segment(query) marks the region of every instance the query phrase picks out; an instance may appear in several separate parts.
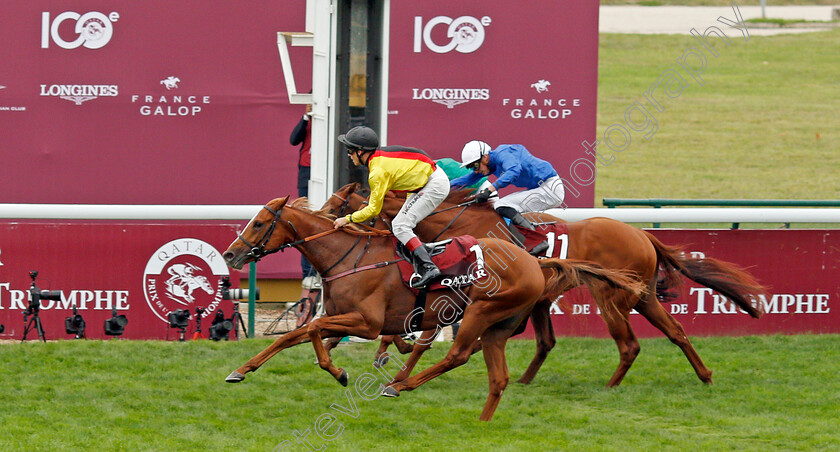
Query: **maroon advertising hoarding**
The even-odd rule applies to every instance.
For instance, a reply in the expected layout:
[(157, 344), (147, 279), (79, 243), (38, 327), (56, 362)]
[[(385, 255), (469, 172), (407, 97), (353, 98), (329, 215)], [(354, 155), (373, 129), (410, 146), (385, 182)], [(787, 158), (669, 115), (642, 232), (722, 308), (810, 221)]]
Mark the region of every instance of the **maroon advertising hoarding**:
[[(247, 5), (218, 0), (155, 0), (118, 2), (49, 0), (0, 2), (0, 16), (7, 18), (0, 29), (3, 63), (0, 72), (0, 153), (5, 158), (0, 170), (0, 202), (33, 203), (146, 204), (261, 204), (277, 196), (297, 195), (295, 178), (287, 175), (297, 173), (297, 147), (289, 145), (289, 135), (304, 111), (302, 106), (289, 105), (277, 45), (277, 32), (304, 29), (305, 1), (250, 0)], [(311, 77), (311, 48), (292, 48), (301, 90), (309, 90)]]
[[(36, 286), (42, 290), (61, 290), (59, 300), (40, 300), (39, 315), (47, 340), (74, 338), (65, 332), (65, 319), (71, 315), (75, 305), (85, 322), (85, 336), (90, 339), (106, 339), (104, 322), (112, 317), (114, 308), (118, 315), (125, 315), (128, 321), (122, 337), (130, 339), (177, 339), (180, 332), (169, 328), (168, 314), (178, 309), (189, 310), (192, 315), (186, 333), (191, 336), (196, 330), (196, 308), (203, 308), (202, 333), (206, 336), (217, 311), (222, 310), (224, 318), (231, 319), (233, 312), (233, 302), (222, 299), (221, 278), (230, 274), (221, 254), (236, 237), (237, 225), (167, 224), (142, 225), (134, 224), (73, 223), (57, 224), (0, 222), (0, 323), (6, 328), (0, 339), (22, 339), (25, 326), (34, 316), (23, 317), (23, 311), (31, 310), (29, 292), (32, 282), (30, 272), (37, 271)], [(37, 328), (27, 332), (27, 339), (38, 340)], [(233, 278), (233, 287), (238, 287), (238, 278)]]
[(435, 158), (450, 157), (460, 161), (460, 150), (469, 140), (480, 139), (494, 147), (503, 144), (523, 144), (536, 156), (551, 162), (566, 184), (566, 203), (572, 207), (593, 207), (595, 177), (594, 152), (587, 153), (587, 143), (594, 143), (596, 130), (598, 26), (598, 1), (562, 2), (543, 0), (528, 2), (527, 8), (516, 2), (449, 1), (431, 0), (396, 3), (391, 8), (390, 23), (388, 115), (388, 142), (422, 148)]
[[(40, 271), (36, 283), (42, 290), (62, 290), (61, 300), (43, 300), (40, 313), (48, 340), (73, 337), (64, 333), (64, 319), (71, 314), (74, 302), (87, 323), (87, 338), (105, 338), (103, 324), (115, 308), (129, 320), (124, 337), (134, 339), (176, 339), (177, 331), (168, 329), (167, 314), (176, 309), (206, 308), (202, 323), (204, 333), (219, 308), (228, 319), (232, 314), (232, 303), (221, 299), (219, 280), (229, 273), (219, 254), (232, 242), (240, 225), (157, 224), (153, 225), (89, 223), (85, 222), (57, 224), (5, 222), (0, 224), (0, 323), (6, 327), (0, 338), (21, 339), (25, 323), (22, 312), (28, 308), (29, 271)], [(683, 244), (694, 257), (714, 257), (742, 266), (770, 289), (771, 296), (757, 299), (765, 313), (761, 319), (751, 319), (718, 293), (687, 280), (678, 298), (664, 306), (691, 336), (816, 333), (840, 334), (840, 232), (832, 230), (651, 230), (664, 244)], [(609, 337), (606, 327), (585, 290), (577, 289), (566, 294), (567, 312), (552, 306), (552, 323), (557, 334), (565, 336)], [(631, 314), (632, 325), (638, 337), (662, 337), (661, 333), (638, 314)], [(196, 326), (193, 318), (187, 332), (191, 334)], [(37, 339), (37, 333), (30, 332), (27, 339)], [(530, 326), (524, 337), (534, 336)]]
[[(5, 161), (0, 168), (0, 202), (19, 203), (140, 204), (263, 204), (274, 197), (297, 195), (296, 178), (299, 146), (289, 145), (289, 137), (305, 108), (288, 102), (277, 44), (277, 31), (304, 30), (305, 1), (252, 1), (245, 6), (217, 0), (105, 2), (56, 0), (35, 2), (17, 1), (0, 2), (0, 16), (9, 18), (0, 29), (4, 64), (0, 69), (0, 152)], [(268, 258), (258, 269), (261, 277), (300, 278), (299, 254), (293, 251)], [(311, 77), (311, 48), (292, 48), (299, 89), (309, 90)]]
[[(832, 230), (667, 230), (653, 229), (649, 230), (667, 245), (682, 245), (694, 257), (711, 257), (730, 262), (746, 268), (760, 282), (768, 287), (771, 295), (757, 300), (765, 314), (759, 319), (751, 318), (723, 296), (690, 280), (686, 280), (677, 299), (663, 306), (682, 325), (688, 335), (748, 335), (757, 334), (840, 333), (840, 231)], [(608, 331), (588, 293), (580, 288), (566, 295), (569, 308), (565, 312), (553, 305), (551, 310), (553, 326), (557, 335), (609, 337)], [(630, 317), (635, 333), (640, 337), (664, 337), (661, 333), (634, 310)], [(525, 337), (533, 337), (533, 332), (529, 326)]]

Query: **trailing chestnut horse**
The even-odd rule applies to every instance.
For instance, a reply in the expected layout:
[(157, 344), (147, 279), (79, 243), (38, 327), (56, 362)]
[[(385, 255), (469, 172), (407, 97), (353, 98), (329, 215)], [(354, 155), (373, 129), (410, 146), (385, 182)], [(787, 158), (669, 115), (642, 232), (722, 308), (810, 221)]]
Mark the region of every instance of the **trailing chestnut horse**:
[[(406, 319), (413, 313), (415, 298), (412, 291), (404, 285), (396, 263), (392, 238), (387, 232), (353, 226), (333, 229), (333, 218), (304, 208), (305, 198), (287, 205), (288, 198), (272, 200), (258, 212), (245, 229), (222, 255), (231, 268), (240, 269), (244, 264), (294, 245), (324, 277), (323, 291), (327, 304), (327, 315), (284, 335), (227, 377), (227, 382), (239, 382), (281, 350), (308, 340), (312, 342), (320, 366), (346, 387), (349, 379), (347, 373), (333, 364), (322, 343), (323, 338), (352, 335), (372, 339), (380, 336), (405, 332)], [(401, 390), (413, 390), (425, 382), (467, 361), (474, 342), (481, 336), (490, 385), (490, 391), (481, 416), (481, 420), (490, 420), (508, 381), (508, 373), (504, 353), (505, 343), (512, 332), (529, 314), (537, 300), (547, 294), (556, 295), (577, 285), (603, 281), (618, 287), (639, 291), (641, 287), (622, 275), (587, 263), (555, 259), (539, 261), (511, 243), (493, 239), (481, 239), (469, 250), (484, 256), (483, 267), (489, 275), (468, 287), (458, 296), (451, 290), (430, 291), (420, 329), (432, 329), (448, 315), (447, 308), (456, 302), (463, 311), (463, 320), (459, 334), (446, 357), (439, 363), (411, 378), (386, 388), (386, 395), (397, 396)]]
[[(547, 214), (526, 213), (534, 223), (566, 223), (568, 230), (568, 258), (596, 262), (605, 268), (626, 270), (650, 289), (639, 296), (602, 284), (589, 285), (589, 290), (619, 350), (620, 362), (606, 386), (619, 386), (641, 349), (629, 320), (631, 309), (637, 311), (681, 349), (701, 381), (711, 383), (712, 372), (707, 368), (689, 340), (681, 324), (665, 310), (656, 294), (666, 301), (671, 295), (667, 292), (680, 282), (679, 274), (726, 296), (755, 319), (761, 314), (751, 303), (751, 295), (766, 294), (766, 289), (757, 283), (749, 274), (733, 265), (711, 258), (698, 259), (687, 256), (680, 248), (667, 246), (647, 232), (618, 221), (606, 218), (595, 218), (569, 223)], [(494, 237), (513, 240), (503, 220), (490, 205), (469, 203), (466, 192), (453, 192), (437, 211), (421, 222), (415, 229), (419, 238), (426, 242), (467, 234), (477, 237)], [(546, 297), (538, 301), (530, 317), (535, 331), (537, 352), (519, 382), (530, 383), (556, 342), (549, 311), (553, 298)], [(358, 184), (349, 184), (338, 191), (327, 201), (322, 210), (338, 214), (355, 211), (365, 202), (365, 198), (355, 193)], [(404, 369), (395, 376), (395, 381), (407, 377), (436, 332), (432, 331), (421, 337)], [(386, 197), (381, 215), (390, 220), (396, 214), (404, 201), (395, 197)], [(657, 281), (657, 268), (664, 272), (664, 278)]]

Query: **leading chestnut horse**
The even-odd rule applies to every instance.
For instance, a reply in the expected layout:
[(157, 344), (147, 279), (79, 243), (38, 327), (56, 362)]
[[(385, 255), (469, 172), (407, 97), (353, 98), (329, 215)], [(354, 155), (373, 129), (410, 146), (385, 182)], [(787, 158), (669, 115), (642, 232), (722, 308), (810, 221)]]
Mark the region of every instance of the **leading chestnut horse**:
[[(237, 269), (270, 253), (294, 246), (308, 259), (324, 278), (323, 288), (328, 314), (275, 340), (271, 345), (228, 376), (226, 382), (239, 382), (281, 350), (308, 340), (312, 342), (320, 366), (345, 386), (349, 383), (347, 372), (333, 364), (322, 343), (323, 338), (352, 335), (370, 339), (404, 332), (407, 318), (413, 314), (415, 295), (403, 283), (396, 262), (391, 233), (353, 226), (333, 229), (333, 217), (306, 209), (303, 197), (288, 205), (287, 197), (272, 200), (262, 208), (223, 254), (228, 265)], [(529, 314), (537, 300), (549, 294), (554, 297), (574, 286), (601, 281), (636, 292), (644, 289), (619, 273), (605, 270), (593, 264), (555, 259), (539, 261), (514, 244), (496, 239), (479, 239), (478, 244), (469, 249), (476, 254), (476, 260), (489, 276), (480, 279), (457, 295), (451, 290), (430, 291), (420, 329), (429, 330), (449, 317), (454, 304), (464, 312), (459, 334), (445, 358), (425, 371), (385, 389), (385, 395), (398, 396), (400, 391), (410, 391), (447, 371), (463, 364), (468, 360), (474, 342), (481, 336), (490, 385), (490, 391), (480, 418), (490, 421), (509, 379), (504, 353), (505, 343), (512, 332)]]
[[(762, 314), (751, 303), (751, 296), (767, 293), (748, 273), (731, 264), (711, 258), (698, 259), (687, 256), (680, 248), (667, 246), (647, 232), (618, 221), (606, 218), (595, 218), (569, 223), (547, 214), (530, 212), (530, 220), (539, 223), (566, 223), (568, 230), (568, 258), (595, 262), (605, 268), (627, 270), (640, 282), (648, 286), (649, 290), (639, 295), (601, 285), (589, 285), (589, 290), (619, 350), (620, 362), (606, 386), (619, 386), (641, 349), (629, 320), (631, 310), (636, 310), (681, 349), (701, 381), (712, 384), (712, 371), (707, 368), (689, 340), (681, 324), (665, 310), (657, 296), (669, 299), (668, 291), (680, 282), (680, 274), (723, 294), (756, 319)], [(489, 204), (475, 204), (467, 201), (468, 192), (453, 192), (438, 210), (421, 222), (414, 230), (420, 239), (427, 242), (465, 234), (513, 240), (503, 220)], [(532, 380), (556, 342), (549, 311), (553, 298), (541, 298), (530, 316), (536, 336), (537, 352), (519, 382), (528, 384)], [(359, 184), (350, 184), (343, 187), (328, 200), (321, 210), (339, 215), (357, 210), (367, 201), (356, 192)], [(396, 381), (407, 377), (436, 332), (432, 331), (424, 334), (403, 369), (395, 377)], [(397, 197), (386, 197), (381, 215), (390, 220), (396, 215), (405, 200)], [(664, 272), (665, 277), (657, 282), (657, 268)]]

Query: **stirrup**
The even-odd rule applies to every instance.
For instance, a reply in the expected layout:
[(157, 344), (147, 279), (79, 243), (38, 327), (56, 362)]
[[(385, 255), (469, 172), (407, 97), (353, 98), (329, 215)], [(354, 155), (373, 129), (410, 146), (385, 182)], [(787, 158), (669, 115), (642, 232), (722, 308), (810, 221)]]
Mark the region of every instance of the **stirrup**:
[(412, 280), (410, 284), (412, 288), (419, 289), (426, 286), (430, 283), (435, 279), (441, 276), (440, 270), (435, 266), (433, 267), (426, 267), (424, 272), (417, 281)]

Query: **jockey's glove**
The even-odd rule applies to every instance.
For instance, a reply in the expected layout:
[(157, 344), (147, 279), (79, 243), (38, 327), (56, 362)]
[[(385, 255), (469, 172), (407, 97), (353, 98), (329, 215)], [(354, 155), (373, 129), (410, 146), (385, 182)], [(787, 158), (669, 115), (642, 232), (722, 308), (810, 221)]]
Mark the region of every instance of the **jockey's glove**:
[(478, 203), (482, 203), (487, 202), (492, 195), (492, 191), (490, 188), (486, 188), (482, 190), (476, 195), (476, 200)]

